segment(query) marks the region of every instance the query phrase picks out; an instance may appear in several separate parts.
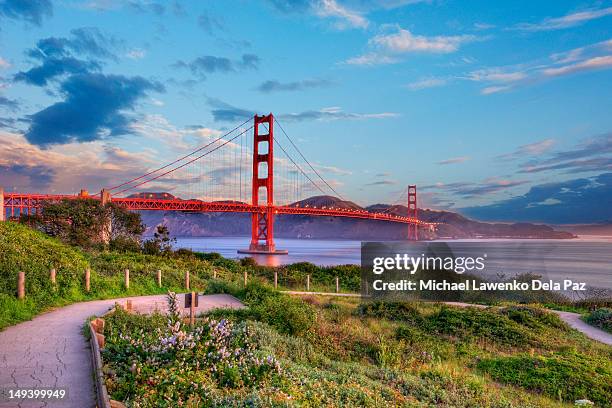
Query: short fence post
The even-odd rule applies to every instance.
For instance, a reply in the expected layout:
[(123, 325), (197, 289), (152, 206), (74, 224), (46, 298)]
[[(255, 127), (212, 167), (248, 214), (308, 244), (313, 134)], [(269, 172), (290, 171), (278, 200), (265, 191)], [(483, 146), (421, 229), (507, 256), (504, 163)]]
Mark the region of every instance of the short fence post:
[(245, 271), (244, 274), (244, 285), (246, 288), (247, 284), (247, 271)]
[(185, 274), (185, 287), (188, 291), (190, 288), (190, 276), (189, 271), (186, 271)]
[(277, 289), (278, 287), (278, 273), (276, 270), (274, 273), (274, 288)]
[(335, 278), (336, 286), (336, 293), (339, 293), (339, 278), (337, 277)]
[(56, 269), (54, 268), (53, 267), (50, 271), (50, 280), (53, 286), (54, 285), (56, 284)]
[(213, 279), (217, 279), (217, 273), (216, 268), (213, 272)]
[(310, 274), (307, 275), (306, 290), (309, 291), (310, 289)]
[(157, 270), (157, 283), (158, 287), (162, 287), (162, 272), (161, 270)]
[(129, 277), (129, 269), (125, 269), (124, 272), (124, 284), (126, 289), (129, 289), (129, 282), (130, 278)]
[(25, 272), (19, 272), (18, 275), (18, 291), (17, 296), (18, 294), (18, 299), (24, 299), (25, 295)]
[(90, 292), (90, 275), (91, 273), (90, 268), (87, 268), (85, 272), (85, 290), (86, 292)]

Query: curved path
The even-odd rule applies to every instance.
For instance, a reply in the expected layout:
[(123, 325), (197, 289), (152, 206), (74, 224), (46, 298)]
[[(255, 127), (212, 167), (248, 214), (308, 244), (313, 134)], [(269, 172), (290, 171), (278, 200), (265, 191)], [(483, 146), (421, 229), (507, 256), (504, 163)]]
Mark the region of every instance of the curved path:
[[(83, 325), (88, 317), (105, 313), (117, 302), (123, 302), (131, 298), (134, 310), (140, 312), (148, 312), (156, 309), (165, 310), (165, 295), (137, 297), (95, 301), (78, 303), (39, 315), (32, 320), (9, 327), (0, 333), (0, 408), (33, 408), (43, 407), (86, 408), (95, 407), (95, 396), (93, 383), (90, 346), (81, 333)], [(9, 402), (1, 393), (10, 388), (67, 388), (67, 398), (62, 401), (30, 401), (19, 403), (15, 401)], [(238, 308), (243, 306), (237, 299), (229, 295), (208, 295), (200, 297), (198, 312), (220, 307)], [(179, 302), (183, 302), (184, 296), (179, 295)]]

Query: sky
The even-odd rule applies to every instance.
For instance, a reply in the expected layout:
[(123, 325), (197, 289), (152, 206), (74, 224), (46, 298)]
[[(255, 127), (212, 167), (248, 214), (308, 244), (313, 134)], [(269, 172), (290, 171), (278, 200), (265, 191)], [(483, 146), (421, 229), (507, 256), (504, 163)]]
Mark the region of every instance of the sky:
[[(342, 197), (362, 205), (405, 202), (406, 185), (417, 184), (420, 207), (455, 211), (480, 220), (562, 223), (594, 223), (612, 219), (612, 1), (511, 1), (407, 0), (243, 0), (206, 1), (100, 0), (0, 0), (0, 184), (6, 191), (76, 193), (83, 187), (93, 192), (147, 172), (219, 136), (256, 113), (272, 112), (314, 167)], [(181, 181), (168, 180), (156, 186), (180, 195)]]

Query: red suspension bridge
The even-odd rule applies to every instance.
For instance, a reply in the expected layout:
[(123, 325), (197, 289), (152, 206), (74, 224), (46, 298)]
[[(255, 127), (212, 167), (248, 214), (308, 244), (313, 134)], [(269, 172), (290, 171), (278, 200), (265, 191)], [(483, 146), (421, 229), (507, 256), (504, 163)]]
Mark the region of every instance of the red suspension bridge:
[[(239, 252), (250, 253), (281, 254), (288, 252), (276, 249), (274, 239), (274, 220), (276, 215), (291, 214), (375, 220), (406, 224), (408, 240), (417, 240), (419, 227), (434, 228), (436, 224), (424, 222), (418, 219), (416, 185), (408, 186), (407, 195), (408, 216), (401, 216), (385, 212), (371, 212), (349, 206), (335, 207), (300, 205), (300, 201), (308, 195), (315, 193), (334, 195), (345, 201), (332, 185), (321, 175), (324, 170), (310, 163), (273, 115), (257, 115), (219, 136), (207, 136), (211, 141), (171, 162), (116, 185), (102, 189), (100, 193), (91, 196), (83, 189), (79, 195), (54, 195), (46, 194), (4, 193), (0, 188), (0, 221), (10, 218), (17, 218), (23, 214), (35, 214), (45, 202), (72, 199), (94, 198), (105, 203), (112, 202), (124, 208), (135, 211), (157, 210), (162, 211), (251, 213), (252, 232), (250, 247)], [(274, 137), (275, 124), (281, 131), (284, 139)], [(171, 191), (174, 193), (150, 193), (145, 191)], [(179, 196), (192, 198), (182, 200)]]

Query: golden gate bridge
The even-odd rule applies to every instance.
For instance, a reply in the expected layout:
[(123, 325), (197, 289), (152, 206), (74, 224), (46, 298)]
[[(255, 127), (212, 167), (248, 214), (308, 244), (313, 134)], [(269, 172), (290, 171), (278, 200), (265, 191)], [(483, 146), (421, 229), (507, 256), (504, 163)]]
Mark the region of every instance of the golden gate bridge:
[[(103, 188), (99, 194), (91, 195), (84, 189), (77, 195), (41, 194), (11, 192), (6, 194), (0, 187), (0, 221), (18, 218), (24, 214), (35, 214), (47, 201), (55, 202), (65, 199), (81, 199), (88, 198), (100, 200), (104, 204), (111, 202), (131, 211), (167, 211), (245, 213), (251, 213), (251, 240), (249, 248), (238, 251), (243, 253), (286, 254), (287, 251), (277, 249), (274, 240), (274, 220), (277, 215), (289, 214), (374, 220), (406, 224), (408, 240), (418, 240), (420, 227), (433, 229), (437, 224), (421, 221), (418, 217), (416, 185), (410, 185), (407, 189), (408, 216), (402, 216), (384, 211), (374, 212), (348, 206), (316, 206), (300, 204), (305, 195), (316, 191), (333, 195), (347, 202), (336, 190), (306, 158), (275, 117), (271, 114), (261, 116), (255, 115), (222, 135), (167, 164), (113, 186)], [(168, 193), (160, 194), (146, 193), (153, 188), (159, 189), (177, 188), (176, 185), (183, 185), (180, 196), (193, 198), (183, 199)], [(275, 124), (281, 131), (284, 139), (274, 137)]]

